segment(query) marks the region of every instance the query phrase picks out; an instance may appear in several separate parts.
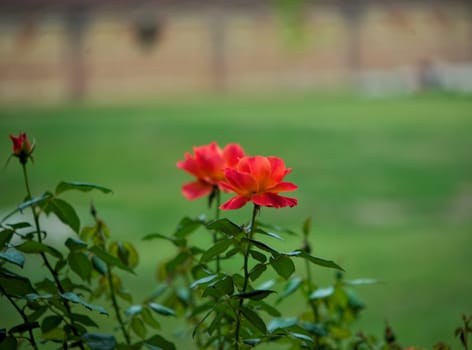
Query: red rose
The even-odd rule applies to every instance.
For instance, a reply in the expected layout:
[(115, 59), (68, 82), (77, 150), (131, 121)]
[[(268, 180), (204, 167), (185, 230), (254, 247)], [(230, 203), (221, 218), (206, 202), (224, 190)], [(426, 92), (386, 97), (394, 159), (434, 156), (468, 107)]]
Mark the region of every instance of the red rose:
[(218, 186), (220, 182), (224, 179), (224, 169), (235, 167), (240, 158), (244, 156), (244, 152), (239, 144), (229, 144), (222, 150), (214, 141), (211, 144), (193, 148), (194, 155), (185, 152), (185, 160), (177, 162), (177, 167), (186, 171), (195, 177), (196, 181), (184, 184), (182, 187), (182, 192), (185, 197), (190, 200), (205, 196), (213, 191), (214, 186)]
[(288, 182), (282, 182), (283, 178), (292, 170), (286, 167), (282, 159), (275, 157), (270, 157), (256, 156), (254, 157), (242, 157), (236, 168), (229, 168), (225, 169), (225, 180), (220, 183), (222, 188), (236, 193), (237, 195), (222, 205), (220, 208), (226, 210), (240, 208), (250, 201), (257, 205), (278, 208), (289, 206), (290, 207), (297, 205), (297, 199), (281, 196), (277, 193), (293, 191), (298, 188), (295, 184)]
[(31, 156), (32, 150), (33, 150), (29, 141), (26, 134), (24, 132), (17, 136), (10, 135), (10, 139), (12, 140), (13, 146), (13, 150), (12, 154), (20, 159), (21, 164), (26, 164), (27, 159)]

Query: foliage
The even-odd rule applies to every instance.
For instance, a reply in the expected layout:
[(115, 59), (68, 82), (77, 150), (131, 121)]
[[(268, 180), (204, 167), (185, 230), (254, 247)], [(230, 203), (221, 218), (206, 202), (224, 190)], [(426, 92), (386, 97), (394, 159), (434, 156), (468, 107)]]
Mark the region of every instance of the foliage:
[[(290, 171), (278, 157), (249, 157), (238, 151), (233, 154), (241, 159), (226, 164), (221, 178), (209, 178), (203, 171), (188, 171), (197, 178), (192, 184), (204, 190), (186, 198), (195, 199), (208, 194), (208, 204), (215, 207), (215, 217), (208, 219), (183, 217), (171, 235), (155, 233), (144, 236), (144, 240), (166, 240), (175, 247), (175, 255), (158, 265), (158, 288), (144, 301), (137, 303), (124, 285), (121, 274), (134, 274), (139, 261), (139, 255), (132, 242), (113, 240), (110, 230), (91, 205), (92, 226), (82, 226), (75, 207), (63, 198), (64, 193), (70, 191), (111, 193), (109, 188), (89, 183), (61, 181), (55, 188), (33, 198), (28, 177), (27, 166), (34, 150), (24, 132), (18, 137), (11, 136), (13, 143), (13, 155), (19, 159), (24, 178), (26, 199), (0, 221), (0, 294), (8, 300), (21, 318), (22, 323), (0, 329), (0, 349), (15, 349), (26, 342), (35, 350), (43, 343), (53, 343), (64, 349), (77, 347), (81, 349), (153, 349), (174, 350), (176, 345), (159, 334), (163, 317), (183, 317), (190, 328), (196, 347), (200, 349), (248, 349), (264, 343), (284, 343), (287, 349), (402, 349), (388, 324), (382, 341), (362, 333), (352, 334), (350, 327), (365, 306), (353, 291), (354, 286), (378, 283), (374, 279), (345, 280), (343, 268), (334, 261), (312, 255), (310, 244), (311, 219), (304, 220), (301, 231), (301, 248), (282, 252), (271, 245), (270, 241), (300, 233), (258, 220), (266, 208), (291, 207), (297, 205), (297, 199), (279, 196), (278, 192), (296, 190), (296, 184), (281, 181)], [(40, 226), (40, 216), (54, 215), (76, 235), (65, 239), (64, 247), (55, 247), (47, 241), (48, 232)], [(220, 209), (237, 209), (248, 202), (254, 204), (249, 222), (239, 223), (220, 217)], [(24, 275), (21, 270), (35, 254), (45, 266), (48, 276), (42, 279)], [(332, 286), (318, 287), (312, 275), (312, 268), (332, 268), (336, 277)], [(298, 316), (285, 317), (279, 307), (296, 297), (305, 300), (308, 311), (301, 311)], [(463, 346), (467, 350), (471, 318), (463, 316), (464, 325), (455, 331)], [(106, 317), (112, 314), (118, 326), (109, 333), (103, 333), (97, 317)], [(238, 203), (220, 205), (221, 190), (232, 190), (243, 200)], [(212, 246), (203, 248), (195, 243), (203, 233), (213, 238)], [(16, 214), (31, 210), (33, 222), (11, 219)], [(217, 151), (201, 162), (208, 170), (220, 149), (216, 145), (211, 148)], [(303, 273), (296, 271), (297, 261), (303, 262), (305, 269)], [(448, 345), (439, 343), (435, 349), (448, 349)], [(240, 269), (234, 269), (234, 261), (239, 261)], [(187, 183), (182, 189), (188, 194), (189, 188)]]

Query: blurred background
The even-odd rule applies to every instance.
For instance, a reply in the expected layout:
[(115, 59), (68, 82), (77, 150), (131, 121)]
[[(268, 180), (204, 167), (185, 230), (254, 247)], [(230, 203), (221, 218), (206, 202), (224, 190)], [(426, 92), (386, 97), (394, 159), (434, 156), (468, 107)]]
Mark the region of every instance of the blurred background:
[[(29, 168), (33, 192), (38, 195), (62, 180), (94, 182), (114, 189), (113, 195), (67, 193), (64, 198), (77, 205), (83, 226), (91, 224), (89, 205), (92, 200), (116, 238), (133, 241), (141, 252), (139, 275), (126, 280), (138, 303), (154, 289), (156, 265), (174, 252), (166, 242), (141, 242), (141, 237), (152, 232), (171, 234), (182, 216), (212, 215), (204, 200), (188, 202), (180, 194), (180, 185), (192, 179), (174, 166), (193, 145), (239, 142), (249, 154), (280, 155), (293, 171), (286, 179), (299, 185), (299, 207), (283, 210), (263, 210), (261, 219), (299, 231), (306, 216), (313, 217), (312, 243), (315, 255), (338, 261), (347, 271), (346, 278), (376, 278), (383, 283), (356, 289), (367, 308), (353, 328), (382, 337), (386, 320), (391, 324), (401, 344), (429, 347), (442, 340), (458, 346), (453, 334), (462, 313), (472, 313), (472, 113), (472, 6), (470, 1), (276, 0), (271, 1), (215, 0), (96, 1), (90, 0), (0, 0), (0, 164), (7, 160), (12, 147), (8, 135), (26, 131), (36, 141), (35, 162)], [(0, 218), (25, 198), (18, 160), (14, 159), (0, 173)], [(65, 235), (73, 234), (51, 217), (42, 223), (51, 230), (50, 242), (62, 250)], [(20, 322), (0, 298), (0, 326), (9, 327)], [(188, 340), (178, 340), (173, 324), (163, 320), (165, 333), (184, 348), (192, 348)], [(319, 268), (316, 277), (321, 288), (333, 282), (333, 271)], [(250, 208), (228, 213), (229, 218), (242, 223), (249, 219)], [(289, 250), (299, 248), (302, 237), (286, 239), (280, 249)], [(283, 306), (290, 317), (304, 310), (305, 304)], [(35, 273), (40, 269), (33, 259), (25, 265)], [(105, 320), (102, 332), (112, 331)]]
[(465, 91), (472, 90), (472, 5), (467, 0), (432, 1), (300, 0), (246, 1), (205, 0), (196, 2), (191, 0), (117, 1), (70, 0), (66, 2), (55, 0), (2, 0), (0, 18), (0, 101), (19, 100), (62, 101), (66, 99), (142, 98), (165, 94), (210, 91), (260, 91), (270, 89), (317, 89), (354, 87), (372, 94), (395, 93), (402, 94), (428, 87)]

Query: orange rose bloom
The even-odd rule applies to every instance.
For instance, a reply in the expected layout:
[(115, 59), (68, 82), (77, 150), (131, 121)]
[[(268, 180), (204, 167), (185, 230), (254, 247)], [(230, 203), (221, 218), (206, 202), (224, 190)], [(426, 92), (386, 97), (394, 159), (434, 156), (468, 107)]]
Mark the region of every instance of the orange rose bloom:
[(280, 196), (278, 192), (287, 192), (296, 190), (297, 186), (290, 182), (282, 182), (284, 177), (291, 172), (291, 168), (286, 168), (282, 159), (275, 157), (254, 156), (241, 158), (236, 168), (225, 168), (225, 180), (220, 183), (222, 188), (236, 193), (237, 195), (222, 205), (220, 208), (226, 210), (240, 208), (250, 201), (257, 205), (278, 208), (289, 206), (290, 207), (297, 205), (297, 199), (288, 197)]
[(182, 193), (188, 200), (196, 199), (211, 193), (215, 186), (219, 186), (219, 184), (224, 178), (224, 169), (235, 167), (240, 158), (244, 156), (244, 152), (239, 144), (229, 144), (222, 150), (214, 141), (211, 144), (193, 148), (194, 152), (193, 157), (190, 153), (185, 153), (185, 160), (177, 162), (177, 167), (193, 175), (197, 180), (187, 183), (182, 186)]

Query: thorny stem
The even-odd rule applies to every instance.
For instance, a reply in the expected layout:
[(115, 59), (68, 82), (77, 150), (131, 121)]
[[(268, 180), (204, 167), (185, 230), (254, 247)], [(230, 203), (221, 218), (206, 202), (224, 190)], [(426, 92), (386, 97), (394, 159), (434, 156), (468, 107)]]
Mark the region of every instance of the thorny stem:
[[(0, 286), (0, 290), (7, 298), (13, 306), (21, 316), (24, 322), (25, 323), (29, 323), (28, 318), (24, 311), (20, 308), (13, 298), (8, 294), (7, 293), (2, 286)], [(39, 350), (36, 342), (31, 328), (29, 329), (28, 330), (29, 336), (29, 340), (32, 346), (35, 350)]]
[[(40, 252), (40, 256), (41, 256), (44, 263), (48, 270), (51, 274), (60, 293), (64, 295), (65, 291), (60, 281), (57, 273), (52, 266), (46, 256), (44, 252)], [(38, 241), (40, 243), (42, 243), (41, 231), (40, 228), (38, 215), (35, 209), (34, 204), (31, 208), (34, 220)], [(27, 193), (27, 199), (31, 201), (32, 197), (28, 177), (26, 166), (26, 164), (22, 164), (22, 166), (24, 181)], [(71, 309), (69, 304), (65, 299), (62, 302), (70, 319), (72, 325), (74, 325), (74, 322), (70, 315), (71, 315)], [(76, 327), (71, 327), (74, 335), (75, 336), (79, 337), (80, 335), (75, 328)], [(63, 342), (64, 349), (68, 348), (67, 342)], [(85, 350), (85, 349), (82, 343), (79, 344), (80, 349)]]
[[(220, 216), (220, 204), (221, 198), (220, 191), (218, 187), (215, 187), (214, 192), (215, 190), (216, 203), (215, 216), (215, 220), (218, 220)], [(216, 273), (220, 273), (220, 259), (219, 255), (217, 255), (216, 260)], [(213, 243), (216, 244), (218, 240), (217, 233), (216, 229), (213, 233)]]
[[(253, 209), (251, 221), (250, 226), (250, 230), (246, 238), (248, 239), (246, 248), (244, 254), (244, 279), (242, 293), (246, 292), (249, 280), (248, 262), (249, 260), (250, 245), (251, 245), (249, 240), (252, 239), (255, 230), (256, 222), (256, 216), (259, 211), (260, 206), (255, 204)], [(235, 334), (235, 349), (239, 350), (240, 327), (241, 325), (241, 309), (243, 305), (244, 300), (242, 297), (239, 302), (238, 314), (237, 315)]]
[(311, 270), (309, 261), (305, 260), (306, 271), (307, 281), (307, 297), (313, 313), (314, 320), (315, 322), (317, 321), (319, 317), (318, 312), (316, 305), (314, 301), (310, 299), (310, 295), (313, 291), (313, 286)]
[(127, 344), (131, 343), (130, 337), (127, 331), (121, 315), (118, 303), (117, 304), (116, 294), (113, 281), (113, 276), (111, 272), (111, 267), (108, 263), (107, 266), (107, 277), (110, 289), (110, 294), (112, 303), (115, 313), (117, 319), (119, 323), (124, 337)]
[[(113, 275), (111, 271), (112, 266), (106, 262), (107, 272), (107, 278), (110, 290), (110, 295), (114, 311), (124, 337), (127, 344), (131, 344), (131, 340), (129, 335), (127, 331), (123, 320), (121, 316), (120, 309), (116, 297), (116, 292), (114, 286), (113, 279)], [(92, 205), (92, 214), (96, 222), (99, 234), (100, 234), (102, 248), (105, 249), (106, 245), (106, 238), (102, 230), (102, 226), (103, 222), (97, 217), (96, 212), (94, 207)]]
[[(215, 218), (215, 220), (218, 220), (220, 216), (220, 209), (221, 193), (218, 187), (216, 186), (215, 186), (213, 191), (214, 191), (216, 199)], [(224, 343), (221, 337), (221, 326), (217, 327), (217, 334), (218, 350), (223, 350), (224, 348)], [(217, 275), (220, 271), (221, 269), (220, 258), (218, 254), (216, 257), (216, 271)], [(215, 245), (218, 241), (218, 233), (215, 229), (215, 231), (213, 231), (213, 242)]]
[[(201, 337), (200, 332), (196, 332), (195, 334), (195, 338), (196, 344), (198, 349), (202, 349), (203, 345)], [(192, 291), (190, 291), (189, 298), (189, 305), (192, 310), (195, 306), (196, 308), (195, 299)], [(189, 316), (189, 321), (194, 323), (198, 326), (200, 322), (197, 316), (193, 315), (195, 316)], [(191, 282), (189, 277), (187, 273), (183, 273), (183, 277), (187, 286), (190, 286)]]

